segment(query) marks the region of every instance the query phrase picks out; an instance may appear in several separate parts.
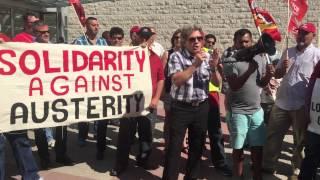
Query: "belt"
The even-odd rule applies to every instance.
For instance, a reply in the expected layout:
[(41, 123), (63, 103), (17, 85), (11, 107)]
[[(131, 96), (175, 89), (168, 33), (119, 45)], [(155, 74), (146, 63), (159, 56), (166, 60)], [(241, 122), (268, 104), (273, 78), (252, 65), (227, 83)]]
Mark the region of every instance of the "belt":
[(207, 99), (206, 99), (202, 101), (187, 102), (177, 100), (173, 100), (174, 103), (185, 106), (197, 107), (206, 102), (207, 102)]

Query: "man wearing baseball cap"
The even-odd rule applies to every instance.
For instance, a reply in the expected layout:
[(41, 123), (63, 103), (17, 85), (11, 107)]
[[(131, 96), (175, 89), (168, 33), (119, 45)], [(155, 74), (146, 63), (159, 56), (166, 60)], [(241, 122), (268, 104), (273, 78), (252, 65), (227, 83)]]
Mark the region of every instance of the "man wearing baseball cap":
[(305, 108), (305, 101), (308, 83), (315, 66), (320, 60), (320, 50), (313, 45), (312, 42), (315, 38), (316, 28), (314, 24), (309, 22), (299, 26), (296, 39), (297, 45), (294, 47), (288, 48), (283, 54), (281, 59), (276, 68), (275, 77), (276, 79), (283, 78), (277, 93), (275, 104), (272, 110), (267, 129), (267, 143), (265, 144), (264, 155), (264, 171), (273, 173), (277, 161), (280, 154), (282, 144), (284, 137), (290, 126), (293, 128), (294, 140), (294, 148), (292, 160), (292, 166), (294, 175), (299, 175), (300, 167), (303, 156), (303, 150), (307, 123), (305, 120), (306, 115)]
[(138, 46), (139, 44), (138, 40), (138, 36), (137, 33), (139, 32), (140, 28), (140, 27), (136, 25), (134, 26), (130, 29), (130, 37), (131, 41), (130, 46)]

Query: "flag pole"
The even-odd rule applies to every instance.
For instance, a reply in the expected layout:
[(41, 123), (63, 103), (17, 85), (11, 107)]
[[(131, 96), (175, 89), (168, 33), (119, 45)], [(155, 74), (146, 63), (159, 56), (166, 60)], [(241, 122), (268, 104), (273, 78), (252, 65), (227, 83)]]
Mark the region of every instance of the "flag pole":
[(288, 49), (289, 44), (288, 29), (290, 21), (290, 0), (287, 0), (287, 21), (286, 36), (286, 49)]
[(71, 4), (73, 11), (77, 18), (78, 23), (80, 27), (81, 31), (87, 42), (89, 44), (88, 40), (83, 27), (76, 12), (75, 8), (73, 4)]

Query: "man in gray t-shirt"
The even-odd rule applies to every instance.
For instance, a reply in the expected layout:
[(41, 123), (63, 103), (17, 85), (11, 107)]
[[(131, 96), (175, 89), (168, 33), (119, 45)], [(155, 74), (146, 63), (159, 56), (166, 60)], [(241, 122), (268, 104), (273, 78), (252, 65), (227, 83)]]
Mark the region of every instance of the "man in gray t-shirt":
[[(250, 31), (246, 29), (240, 29), (234, 33), (234, 46), (226, 51), (222, 60), (224, 75), (228, 83), (229, 87), (227, 91), (227, 108), (228, 110), (226, 118), (231, 138), (231, 144), (233, 148), (233, 165), (234, 175), (239, 177), (243, 176), (243, 147), (246, 142), (250, 145), (252, 163), (253, 179), (262, 179), (261, 169), (262, 163), (262, 150), (265, 139), (265, 129), (263, 117), (263, 111), (260, 105), (260, 99), (261, 87), (266, 86), (271, 78), (273, 73), (272, 65), (268, 65), (265, 67), (262, 65), (264, 60), (259, 54), (252, 59), (248, 59), (245, 61), (238, 61), (231, 55), (238, 50), (252, 46), (252, 35)], [(267, 69), (265, 73), (263, 69)]]
[[(228, 110), (233, 113), (242, 114), (253, 114), (261, 108), (260, 103), (261, 82), (261, 78), (265, 73), (265, 68), (262, 67), (264, 59), (262, 56), (258, 55), (254, 57), (254, 66), (257, 66), (257, 69), (252, 72), (252, 73), (244, 83), (242, 87), (235, 91), (230, 88), (227, 94), (228, 102), (227, 106)], [(237, 61), (239, 62), (224, 64), (224, 76), (228, 77), (232, 76), (239, 77), (243, 76), (247, 71), (251, 63), (243, 61), (243, 62)]]

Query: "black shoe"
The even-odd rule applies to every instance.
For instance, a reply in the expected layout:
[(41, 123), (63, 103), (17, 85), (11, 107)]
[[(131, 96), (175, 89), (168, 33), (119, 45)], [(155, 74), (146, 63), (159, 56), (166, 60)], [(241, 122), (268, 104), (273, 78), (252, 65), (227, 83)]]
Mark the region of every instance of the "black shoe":
[(148, 161), (138, 161), (137, 160), (136, 165), (146, 170), (154, 170), (158, 168), (159, 166), (159, 165), (148, 163)]
[(124, 171), (122, 170), (118, 170), (114, 168), (112, 170), (111, 168), (110, 174), (109, 172), (110, 176), (118, 176)]
[(113, 120), (109, 120), (109, 124), (114, 126), (118, 126), (119, 127), (120, 126), (120, 122), (119, 119), (111, 119)]
[(104, 152), (102, 151), (97, 151), (96, 156), (96, 160), (103, 160), (104, 158)]
[(219, 171), (221, 171), (224, 176), (229, 176), (230, 178), (233, 174), (232, 175), (232, 170), (226, 163), (225, 165), (217, 166), (214, 167)]
[(276, 174), (276, 171), (274, 169), (268, 168), (264, 168), (263, 166), (262, 171), (263, 173), (268, 174)]
[(86, 140), (84, 139), (78, 139), (78, 145), (81, 147), (85, 147), (86, 145)]
[(69, 158), (70, 157), (64, 156), (66, 157), (56, 158), (56, 162), (64, 165), (65, 166), (73, 166), (75, 164), (74, 161)]
[(40, 165), (43, 170), (48, 170), (50, 166), (50, 160), (48, 159), (40, 159)]
[(113, 142), (112, 141), (111, 139), (106, 139), (106, 144), (109, 145)]
[(184, 179), (182, 180), (200, 180), (197, 178), (191, 178), (184, 176)]

